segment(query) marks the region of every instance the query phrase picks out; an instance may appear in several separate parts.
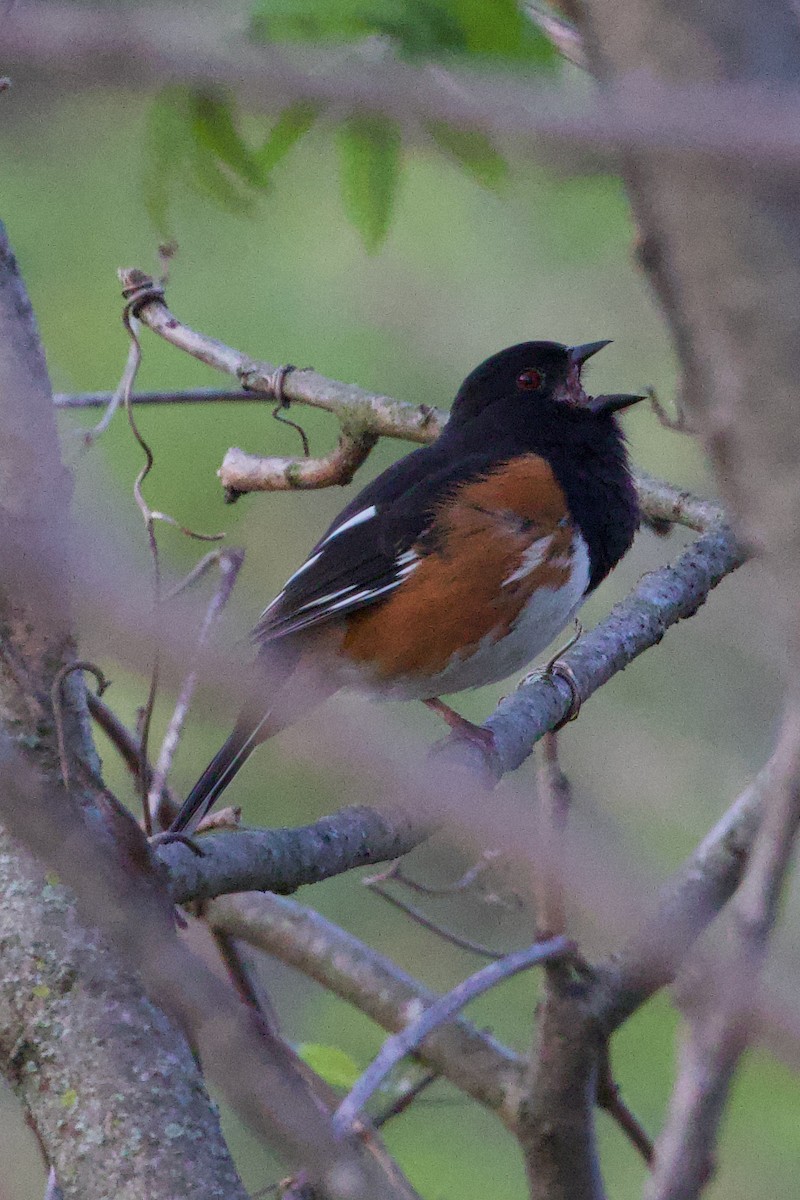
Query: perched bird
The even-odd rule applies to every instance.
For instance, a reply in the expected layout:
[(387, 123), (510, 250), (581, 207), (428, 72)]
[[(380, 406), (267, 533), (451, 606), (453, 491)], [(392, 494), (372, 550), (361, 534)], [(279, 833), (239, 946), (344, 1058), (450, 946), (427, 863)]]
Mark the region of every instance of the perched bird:
[(635, 395), (587, 396), (581, 381), (582, 365), (609, 342), (602, 341), (574, 347), (543, 341), (514, 345), (488, 358), (467, 377), (457, 393), (448, 423), (436, 441), (407, 455), (368, 484), (337, 518), (262, 615), (252, 635), (259, 652), (247, 698), (234, 731), (199, 778), (169, 829), (177, 834), (195, 827), (257, 746), (343, 686), (355, 685), (386, 697), (422, 700), (467, 734), (476, 730), (438, 697), (500, 680), (525, 666), (553, 640), (630, 547), (640, 518), (623, 435), (614, 414), (643, 398)]

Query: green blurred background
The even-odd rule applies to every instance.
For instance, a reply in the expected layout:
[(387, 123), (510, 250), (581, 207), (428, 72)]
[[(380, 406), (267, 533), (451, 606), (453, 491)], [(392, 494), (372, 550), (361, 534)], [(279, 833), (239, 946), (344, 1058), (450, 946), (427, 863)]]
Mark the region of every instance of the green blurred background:
[[(573, 342), (614, 338), (591, 370), (592, 390), (635, 390), (651, 384), (669, 401), (676, 385), (674, 360), (656, 307), (633, 259), (634, 233), (620, 181), (609, 175), (561, 176), (518, 143), (504, 147), (512, 172), (503, 196), (484, 191), (424, 141), (405, 149), (402, 185), (386, 245), (370, 257), (342, 211), (331, 131), (322, 126), (285, 161), (251, 217), (229, 216), (188, 190), (176, 202), (172, 220), (180, 245), (167, 298), (184, 321), (258, 357), (301, 365), (412, 401), (446, 405), (463, 376), (488, 353), (531, 336)], [(578, 821), (600, 827), (655, 883), (688, 851), (767, 756), (780, 688), (780, 660), (760, 598), (769, 585), (752, 565), (721, 587), (704, 610), (601, 691), (562, 737), (564, 761), (575, 788)], [(45, 79), (18, 73), (2, 104), (2, 211), (40, 321), (54, 386), (59, 391), (112, 389), (127, 352), (115, 270), (122, 264), (154, 269), (157, 238), (142, 203), (143, 148), (148, 96), (97, 91), (59, 94)], [(220, 637), (235, 642), (344, 501), (342, 491), (256, 496), (226, 508), (215, 472), (230, 444), (255, 452), (298, 453), (297, 436), (270, 419), (269, 408), (251, 404), (140, 411), (140, 422), (157, 455), (146, 493), (154, 506), (201, 530), (223, 529), (246, 550), (245, 566)], [(496, 1121), (441, 1082), (386, 1130), (388, 1144), (425, 1198), (520, 1200), (526, 1192), (517, 1148)], [(764, 1053), (749, 1054), (727, 1115), (713, 1200), (797, 1196), (798, 1080)], [(88, 454), (75, 433), (98, 418), (92, 413), (59, 417), (66, 455), (75, 467), (77, 516), (101, 522), (137, 566), (143, 596), (151, 581), (143, 535), (130, 487), (142, 459), (121, 415)], [(301, 892), (300, 898), (380, 949), (436, 989), (447, 989), (480, 964), (399, 917), (351, 876)], [(231, 795), (254, 823), (295, 824), (311, 820), (346, 801), (323, 770), (295, 764), (278, 743), (259, 752)], [(614, 1043), (614, 1064), (625, 1095), (651, 1132), (659, 1128), (673, 1075), (676, 1019), (665, 997), (634, 1018)], [(382, 1037), (367, 1020), (286, 969), (271, 962), (262, 968), (292, 1041), (335, 1044), (364, 1065)], [(700, 491), (711, 487), (693, 441), (662, 429), (644, 405), (624, 417), (636, 463)], [(0, 1125), (1, 1174), (9, 1200), (40, 1200), (44, 1178), (32, 1139), (8, 1096)], [(511, 948), (529, 937), (531, 914), (463, 900), (431, 903), (432, 911), (470, 937)], [(535, 984), (526, 976), (475, 1004), (468, 1015), (523, 1051), (528, 1042)], [(628, 559), (586, 608), (587, 624), (601, 616), (645, 571), (680, 552), (681, 533), (663, 541), (643, 531)], [(145, 334), (140, 388), (223, 386), (227, 382)], [(174, 786), (186, 789), (223, 736), (228, 715), (204, 694), (174, 767)], [(641, 1195), (643, 1168), (619, 1132), (600, 1116), (602, 1159), (610, 1196), (625, 1200)], [(280, 1167), (227, 1116), (232, 1147), (247, 1185), (256, 1190), (279, 1177)], [(449, 880), (468, 864), (442, 840), (416, 854), (413, 869), (422, 878)], [(107, 699), (130, 721), (147, 683), (105, 656), (101, 664), (115, 680)], [(165, 527), (159, 535), (169, 570), (179, 574), (195, 561), (199, 548)], [(337, 428), (325, 415), (296, 410), (317, 453), (330, 447)], [(396, 706), (392, 716), (432, 740), (442, 731), (420, 706)], [(462, 696), (458, 704), (468, 717), (485, 717), (504, 688)], [(358, 486), (408, 447), (386, 440), (359, 474)], [(127, 800), (132, 786), (108, 745), (101, 745), (109, 783)], [(776, 986), (792, 977), (798, 961), (792, 938), (783, 934)], [(92, 627), (83, 620), (80, 651), (93, 658)], [(169, 693), (157, 710), (160, 723), (169, 709)], [(529, 764), (518, 782), (532, 783)]]

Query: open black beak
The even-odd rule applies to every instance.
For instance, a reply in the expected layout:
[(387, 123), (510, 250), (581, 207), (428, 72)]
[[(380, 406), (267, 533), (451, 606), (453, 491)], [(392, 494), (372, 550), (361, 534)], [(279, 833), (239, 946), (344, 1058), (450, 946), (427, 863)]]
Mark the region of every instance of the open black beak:
[(569, 352), (571, 362), (581, 367), (587, 360), (609, 344), (611, 344), (611, 340), (604, 340), (572, 347)]
[(585, 407), (597, 415), (611, 414), (625, 409), (642, 400), (647, 399), (645, 395), (621, 394), (608, 394), (590, 398)]

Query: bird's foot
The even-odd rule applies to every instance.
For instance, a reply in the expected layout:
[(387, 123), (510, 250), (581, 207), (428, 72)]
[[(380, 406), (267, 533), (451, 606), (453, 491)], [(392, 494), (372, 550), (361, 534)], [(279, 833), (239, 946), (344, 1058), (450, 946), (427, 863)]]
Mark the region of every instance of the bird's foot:
[(156, 834), (150, 839), (151, 845), (158, 846), (178, 842), (185, 845), (195, 854), (199, 857), (204, 856), (204, 852), (195, 839), (195, 835), (218, 830), (235, 830), (240, 828), (241, 822), (241, 806), (228, 806), (213, 813), (207, 814), (191, 833), (167, 830)]
[(520, 681), (519, 687), (546, 678), (558, 677), (566, 682), (571, 694), (570, 704), (566, 714), (553, 729), (555, 733), (576, 719), (580, 711), (583, 699), (579, 684), (569, 663), (563, 661), (561, 656), (574, 646), (582, 635), (583, 629), (579, 621), (575, 620), (575, 631), (571, 638), (555, 653), (545, 665), (531, 672)]
[(190, 849), (192, 853), (198, 857), (205, 857), (205, 852), (195, 840), (192, 835), (177, 831), (171, 831), (167, 830), (153, 834), (149, 840), (149, 844), (155, 848), (166, 845), (178, 843), (183, 845)]
[(468, 741), (477, 746), (485, 757), (494, 756), (496, 752), (495, 741), (492, 731), (469, 721), (447, 705), (437, 697), (422, 701), (426, 706), (441, 716), (456, 736)]

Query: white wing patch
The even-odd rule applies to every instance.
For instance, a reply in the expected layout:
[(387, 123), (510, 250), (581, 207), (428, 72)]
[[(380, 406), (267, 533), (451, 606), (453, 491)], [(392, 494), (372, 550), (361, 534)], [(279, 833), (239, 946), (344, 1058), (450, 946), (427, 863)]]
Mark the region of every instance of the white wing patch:
[(356, 513), (326, 537), (321, 544), (321, 548), (328, 544), (332, 540), (348, 530), (357, 526), (375, 517), (377, 513), (377, 507), (373, 505)]
[[(420, 563), (419, 555), (412, 549), (399, 554), (393, 563), (394, 577), (387, 583), (371, 588), (353, 584), (314, 598), (287, 614), (290, 629), (297, 623), (297, 628), (303, 628), (310, 624), (314, 624), (328, 615), (359, 606), (399, 587)], [(324, 555), (325, 542), (322, 542), (322, 549), (312, 556), (290, 579), (284, 589), (267, 607), (262, 614), (262, 619), (270, 613), (284, 598), (289, 584)], [(355, 515), (347, 525), (358, 524), (374, 515), (374, 508)], [(344, 525), (336, 534), (345, 529)]]
[(291, 575), (284, 586), (284, 589), (265, 607), (260, 616), (262, 620), (283, 598), (287, 587), (321, 558), (321, 551), (311, 556)]
[(322, 555), (321, 551), (310, 556), (289, 578), (285, 586), (287, 586), (296, 580), (301, 575), (310, 568), (321, 558)]
[(549, 535), (535, 541), (523, 552), (519, 567), (503, 581), (502, 586), (505, 587), (524, 578), (544, 562), (554, 537)]

